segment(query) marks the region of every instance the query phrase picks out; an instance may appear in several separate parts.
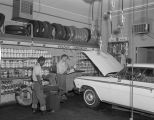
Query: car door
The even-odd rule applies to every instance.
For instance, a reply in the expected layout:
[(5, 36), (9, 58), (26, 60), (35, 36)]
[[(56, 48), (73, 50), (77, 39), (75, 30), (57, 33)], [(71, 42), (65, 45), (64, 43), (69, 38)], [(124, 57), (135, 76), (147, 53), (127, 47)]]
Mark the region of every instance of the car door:
[(118, 79), (117, 77), (117, 81), (111, 84), (110, 83), (111, 99), (112, 101), (110, 102), (117, 104), (126, 106), (130, 106), (130, 91), (131, 89), (129, 83), (125, 80), (118, 80)]

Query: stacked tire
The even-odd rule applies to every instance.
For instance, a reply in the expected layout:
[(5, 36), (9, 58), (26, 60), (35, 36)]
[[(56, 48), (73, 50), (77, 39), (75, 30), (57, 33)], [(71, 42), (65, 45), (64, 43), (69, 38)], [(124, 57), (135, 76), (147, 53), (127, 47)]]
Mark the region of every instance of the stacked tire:
[(19, 35), (28, 36), (29, 34), (25, 26), (15, 25), (6, 25), (5, 28), (5, 33), (8, 34)]
[(27, 28), (30, 34), (31, 32), (31, 28), (30, 26), (32, 23), (33, 27), (33, 31), (32, 29), (34, 37), (48, 38), (52, 39), (61, 40), (77, 42), (88, 42), (91, 38), (91, 34), (89, 29), (87, 28), (77, 28), (74, 26), (64, 26), (60, 24), (56, 23), (49, 24), (51, 23), (44, 21), (45, 22), (35, 20), (31, 20), (30, 22), (29, 20), (29, 24)]
[(2, 13), (0, 13), (0, 29), (3, 25), (5, 20), (5, 15)]
[(89, 42), (91, 38), (91, 33), (90, 29), (86, 28), (77, 28), (74, 26), (64, 26), (60, 24), (56, 23), (52, 23), (52, 24), (46, 21), (32, 20), (30, 20), (27, 25), (25, 28), (25, 26), (13, 25), (6, 25), (5, 28), (5, 33), (9, 34), (18, 35), (28, 36), (33, 34), (33, 37), (48, 38), (52, 40), (54, 39), (57, 40), (61, 40), (75, 42)]
[[(27, 26), (27, 31), (28, 29), (29, 33), (32, 33), (33, 31), (33, 36), (35, 37), (50, 38), (50, 33), (49, 35), (50, 27), (50, 23), (45, 21), (45, 22), (34, 20), (30, 20)], [(31, 27), (32, 24), (33, 27)], [(33, 28), (33, 30), (30, 29)]]

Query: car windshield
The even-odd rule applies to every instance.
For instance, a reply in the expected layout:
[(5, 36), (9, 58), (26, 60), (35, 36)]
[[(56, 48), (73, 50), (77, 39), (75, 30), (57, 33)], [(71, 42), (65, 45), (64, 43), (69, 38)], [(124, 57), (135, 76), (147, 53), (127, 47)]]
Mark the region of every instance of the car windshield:
[(123, 69), (118, 73), (117, 74), (119, 78), (124, 79), (131, 80), (133, 78), (134, 81), (146, 82), (150, 83), (154, 83), (154, 69), (145, 67), (126, 67)]

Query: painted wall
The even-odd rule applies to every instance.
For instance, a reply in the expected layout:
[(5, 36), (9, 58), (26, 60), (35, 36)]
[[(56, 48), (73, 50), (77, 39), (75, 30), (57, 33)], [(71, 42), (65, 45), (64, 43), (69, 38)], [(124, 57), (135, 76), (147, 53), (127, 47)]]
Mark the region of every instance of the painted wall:
[[(133, 0), (123, 0), (124, 5), (123, 5), (125, 21), (122, 34), (119, 35), (119, 37), (123, 36), (128, 38), (129, 42), (129, 57), (135, 60), (136, 55), (135, 54), (135, 49), (136, 47), (145, 46), (154, 46), (154, 29), (154, 11), (153, 13), (154, 5), (154, 1), (152, 0), (134, 0), (134, 4), (135, 8), (133, 10)], [(50, 21), (48, 22), (55, 23), (53, 22), (59, 23), (63, 25), (72, 26), (72, 25), (80, 28), (85, 27), (90, 27), (91, 15), (91, 8), (90, 4), (83, 2), (83, 0), (74, 1), (70, 0), (64, 0), (71, 4), (65, 4), (64, 1), (52, 0), (34, 0), (34, 6), (33, 19), (35, 19), (45, 21)], [(103, 51), (106, 51), (109, 38), (111, 37), (111, 30), (110, 21), (108, 20), (101, 19), (100, 4), (100, 2), (96, 1), (94, 5), (94, 20), (98, 23), (97, 27), (102, 28), (102, 47)], [(120, 12), (122, 5), (122, 0), (103, 0), (103, 15), (108, 11), (112, 11), (112, 24), (113, 22), (112, 30), (116, 29), (120, 20)], [(4, 24), (19, 24), (18, 22), (14, 22), (10, 21), (12, 17), (12, 4), (13, 0), (0, 0), (0, 12), (4, 13), (6, 16), (6, 23)], [(136, 35), (132, 34), (132, 26), (133, 24), (137, 24), (140, 23), (150, 23), (150, 33), (146, 35)], [(113, 35), (113, 37), (118, 37), (114, 35)], [(148, 1), (148, 6), (146, 5), (147, 3)], [(82, 6), (80, 5), (84, 5), (84, 7)], [(101, 24), (102, 22), (102, 26), (100, 26)]]
[[(122, 34), (118, 35), (120, 36), (113, 35), (113, 37), (119, 37), (123, 36), (128, 38), (129, 42), (129, 57), (132, 58), (133, 62), (136, 62), (136, 47), (139, 47), (150, 46), (154, 47), (154, 21), (153, 23), (154, 19), (154, 1), (152, 0), (134, 0), (134, 4), (132, 0), (123, 0), (124, 5), (123, 3), (124, 15), (125, 19), (124, 26), (122, 30)], [(113, 24), (112, 28), (113, 30), (117, 28), (120, 20), (120, 11), (122, 7), (122, 0), (110, 0), (110, 2), (106, 2), (108, 5), (108, 10), (111, 11), (112, 9), (112, 24)], [(149, 23), (150, 25), (150, 33), (148, 34), (142, 35), (138, 35), (132, 34), (132, 28), (133, 24), (139, 24), (142, 23)], [(109, 22), (108, 20), (108, 26), (107, 28), (109, 29), (108, 34), (109, 36), (106, 38), (109, 39), (111, 35), (111, 33), (110, 20)], [(115, 6), (113, 7), (112, 8), (112, 3)], [(134, 8), (133, 10), (133, 3), (135, 7)], [(147, 4), (148, 2), (148, 6)]]
[(138, 52), (137, 57), (137, 63), (147, 63), (147, 48), (138, 48), (137, 51)]
[[(50, 4), (52, 4), (52, 1), (48, 0), (33, 0), (34, 4), (33, 5), (33, 19), (44, 21), (49, 21), (51, 23), (59, 23), (63, 25), (71, 26), (75, 26), (80, 28), (85, 27), (89, 27), (89, 22), (88, 24), (89, 18), (87, 16), (78, 14), (78, 13), (73, 12), (61, 9), (60, 8), (50, 7)], [(6, 18), (6, 24), (19, 24), (16, 22), (10, 22), (10, 21), (12, 17), (12, 10), (13, 0), (0, 0), (0, 12), (5, 14)], [(87, 3), (87, 13), (89, 10), (89, 6)]]

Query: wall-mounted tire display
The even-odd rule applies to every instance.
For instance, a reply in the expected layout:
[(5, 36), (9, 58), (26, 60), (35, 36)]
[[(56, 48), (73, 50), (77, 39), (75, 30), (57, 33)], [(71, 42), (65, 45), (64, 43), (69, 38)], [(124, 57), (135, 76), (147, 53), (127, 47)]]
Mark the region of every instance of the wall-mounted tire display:
[(5, 19), (5, 15), (1, 13), (0, 14), (0, 29), (4, 23)]
[[(21, 30), (19, 26), (19, 28), (14, 26), (13, 28), (9, 28), (9, 30), (6, 26), (6, 33), (10, 34), (19, 35), (26, 35), (28, 36), (32, 34), (33, 32), (33, 37), (50, 38), (48, 39), (55, 40), (63, 40), (75, 43), (79, 43), (82, 42), (87, 43), (87, 42), (91, 43), (95, 43), (96, 41), (97, 40), (92, 40), (97, 38), (97, 35), (91, 36), (91, 32), (89, 28), (78, 28), (74, 26), (64, 26), (60, 24), (56, 23), (52, 23), (51, 25), (48, 21), (46, 21), (30, 20), (27, 25), (27, 27)], [(34, 28), (33, 29), (33, 30), (30, 29)], [(33, 27), (30, 26), (32, 25)]]

